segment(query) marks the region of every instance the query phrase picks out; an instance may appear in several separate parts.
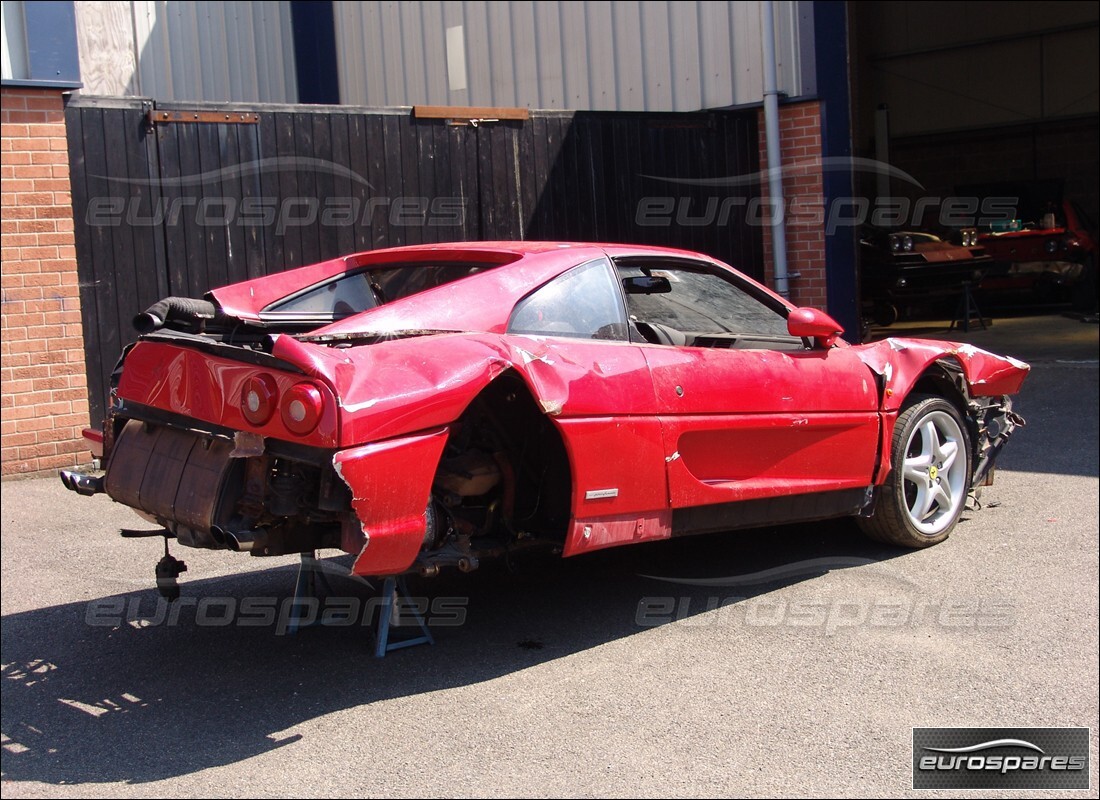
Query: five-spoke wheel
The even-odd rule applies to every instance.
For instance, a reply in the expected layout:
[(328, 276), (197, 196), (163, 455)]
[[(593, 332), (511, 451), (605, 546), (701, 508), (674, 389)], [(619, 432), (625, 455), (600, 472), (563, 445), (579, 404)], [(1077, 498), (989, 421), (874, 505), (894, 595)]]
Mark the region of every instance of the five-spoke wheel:
[(861, 521), (864, 531), (875, 538), (889, 543), (912, 547), (923, 547), (944, 540), (959, 519), (966, 500), (970, 475), (970, 445), (965, 426), (956, 407), (943, 398), (918, 394), (912, 398), (898, 416), (892, 441), (891, 474), (880, 489), (872, 516)]

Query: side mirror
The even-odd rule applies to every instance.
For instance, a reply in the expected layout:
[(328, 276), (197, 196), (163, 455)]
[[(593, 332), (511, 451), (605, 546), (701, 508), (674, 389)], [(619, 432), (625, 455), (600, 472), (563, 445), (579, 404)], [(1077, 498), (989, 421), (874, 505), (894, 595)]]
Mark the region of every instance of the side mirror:
[(670, 293), (672, 289), (669, 279), (663, 276), (636, 276), (622, 279), (626, 294), (640, 294), (644, 295)]
[(818, 309), (809, 307), (801, 307), (793, 310), (789, 313), (787, 321), (788, 332), (791, 336), (814, 338), (820, 347), (830, 347), (843, 332), (843, 328), (831, 317)]

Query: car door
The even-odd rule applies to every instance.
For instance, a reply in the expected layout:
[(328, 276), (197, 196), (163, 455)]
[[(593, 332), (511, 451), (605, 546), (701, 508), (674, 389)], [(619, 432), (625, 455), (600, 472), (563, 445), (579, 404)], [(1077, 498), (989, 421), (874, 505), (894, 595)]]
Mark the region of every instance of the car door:
[(630, 321), (651, 340), (640, 347), (651, 372), (664, 445), (670, 503), (674, 509), (867, 487), (871, 484), (879, 429), (877, 389), (871, 371), (846, 347), (817, 348), (787, 332), (784, 306), (731, 272), (704, 262), (620, 259), (616, 265), (624, 285)]
[(576, 267), (543, 286), (516, 305), (508, 325), (508, 341), (535, 397), (560, 432), (569, 458), (572, 477), (572, 525), (564, 546), (565, 555), (644, 540), (667, 538), (672, 531), (666, 484), (663, 441), (649, 366), (639, 344), (631, 341), (617, 275), (606, 257)]

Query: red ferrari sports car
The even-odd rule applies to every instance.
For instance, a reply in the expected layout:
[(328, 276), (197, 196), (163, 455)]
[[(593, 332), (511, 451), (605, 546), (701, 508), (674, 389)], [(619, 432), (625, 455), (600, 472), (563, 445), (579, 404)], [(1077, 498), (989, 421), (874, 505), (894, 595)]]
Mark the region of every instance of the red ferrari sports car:
[(503, 242), (415, 246), (361, 253), (217, 289), (201, 300), (168, 297), (135, 319), (141, 338), (126, 350), (114, 377), (102, 438), (104, 476), (64, 472), (65, 485), (85, 495), (101, 492), (155, 520), (182, 545), (274, 555), (337, 547), (355, 556), (353, 573), (368, 576), (436, 573), (441, 567), (476, 568), (479, 559), (542, 543), (569, 557), (602, 548), (696, 533), (853, 515), (869, 535), (892, 544), (919, 547), (942, 541), (956, 525), (971, 487), (991, 483), (995, 457), (1019, 423), (1009, 399), (1027, 375), (1027, 364), (961, 344), (901, 338), (851, 347), (836, 322), (819, 310), (797, 307), (727, 265), (695, 252), (641, 246)]

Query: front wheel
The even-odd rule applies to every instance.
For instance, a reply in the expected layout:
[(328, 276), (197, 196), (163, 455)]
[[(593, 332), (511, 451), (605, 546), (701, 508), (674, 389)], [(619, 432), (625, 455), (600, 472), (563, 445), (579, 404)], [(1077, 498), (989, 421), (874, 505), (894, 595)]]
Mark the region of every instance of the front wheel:
[(959, 412), (954, 405), (940, 397), (916, 394), (897, 417), (892, 440), (891, 472), (879, 491), (872, 515), (859, 521), (864, 532), (872, 538), (891, 544), (909, 547), (925, 547), (945, 540), (958, 521), (966, 501), (971, 473), (969, 436)]

